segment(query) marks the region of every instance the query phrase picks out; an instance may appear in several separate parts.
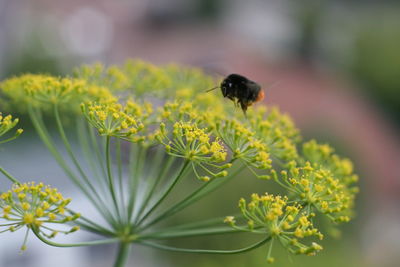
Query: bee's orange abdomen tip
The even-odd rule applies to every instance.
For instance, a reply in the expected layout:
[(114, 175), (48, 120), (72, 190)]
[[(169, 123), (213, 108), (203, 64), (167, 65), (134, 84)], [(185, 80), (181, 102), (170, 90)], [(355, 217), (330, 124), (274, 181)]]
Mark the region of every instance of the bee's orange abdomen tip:
[(263, 100), (265, 95), (263, 90), (260, 90), (260, 91), (256, 99), (256, 102), (261, 101)]

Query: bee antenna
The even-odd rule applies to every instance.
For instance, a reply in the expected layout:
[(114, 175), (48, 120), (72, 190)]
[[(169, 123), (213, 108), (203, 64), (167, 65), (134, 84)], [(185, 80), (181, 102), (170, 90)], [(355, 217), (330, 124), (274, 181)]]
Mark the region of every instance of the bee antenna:
[(220, 86), (215, 86), (217, 87), (214, 87), (210, 89), (209, 89), (205, 92), (209, 92), (214, 90), (218, 88), (220, 88)]

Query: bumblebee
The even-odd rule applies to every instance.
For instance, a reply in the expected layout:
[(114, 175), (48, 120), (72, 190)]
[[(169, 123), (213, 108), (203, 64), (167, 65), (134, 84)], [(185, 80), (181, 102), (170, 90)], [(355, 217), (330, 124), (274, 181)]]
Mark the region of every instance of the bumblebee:
[(219, 87), (212, 88), (207, 91), (208, 92), (215, 89), (220, 88), (222, 93), (223, 97), (226, 97), (231, 100), (236, 104), (240, 106), (245, 115), (248, 107), (252, 105), (255, 102), (263, 100), (264, 96), (264, 91), (262, 90), (260, 85), (255, 82), (250, 80), (243, 76), (238, 74), (230, 74), (222, 81)]

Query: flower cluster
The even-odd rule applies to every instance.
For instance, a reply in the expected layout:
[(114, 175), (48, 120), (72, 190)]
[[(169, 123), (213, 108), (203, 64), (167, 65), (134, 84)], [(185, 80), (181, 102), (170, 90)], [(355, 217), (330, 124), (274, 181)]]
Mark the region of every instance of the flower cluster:
[(21, 112), (27, 111), (21, 108), (27, 106), (39, 107), (44, 109), (49, 108), (49, 105), (60, 104), (64, 104), (63, 108), (69, 111), (76, 111), (80, 103), (88, 100), (95, 101), (115, 101), (115, 97), (105, 87), (88, 84), (85, 80), (69, 78), (60, 78), (48, 75), (41, 75), (27, 74), (22, 76), (11, 78), (2, 82), (0, 86), (2, 93), (8, 98), (7, 105), (17, 105), (20, 109)]
[(221, 121), (216, 124), (216, 130), (217, 134), (223, 140), (233, 153), (233, 158), (240, 159), (244, 162), (249, 166), (259, 169), (271, 169), (272, 165), (271, 166), (272, 160), (270, 159), (269, 148), (265, 144), (255, 137), (253, 132), (243, 124), (236, 120), (232, 119), (232, 120)]
[(171, 64), (159, 67), (141, 60), (129, 60), (122, 66), (111, 66), (107, 68), (99, 63), (92, 65), (85, 65), (75, 70), (74, 73), (75, 77), (85, 80), (92, 84), (104, 86), (115, 92), (128, 92), (132, 93), (136, 96), (140, 96), (146, 94), (168, 99), (180, 99), (189, 100), (198, 92), (202, 91), (206, 88), (214, 87), (214, 81), (211, 77), (205, 76), (201, 70), (194, 68), (183, 67), (175, 64)]
[(262, 106), (261, 107), (254, 109), (254, 111), (249, 113), (249, 124), (256, 137), (268, 147), (271, 154), (276, 158), (284, 162), (286, 162), (297, 158), (298, 156), (296, 145), (300, 140), (298, 129), (297, 129), (289, 116), (280, 113), (278, 109), (275, 107), (267, 109), (268, 108)]
[(51, 228), (46, 224), (59, 224), (73, 221), (79, 218), (79, 214), (71, 214), (66, 207), (70, 203), (71, 199), (65, 199), (58, 190), (49, 186), (46, 186), (41, 183), (37, 184), (31, 182), (22, 184), (14, 184), (11, 190), (5, 192), (0, 195), (0, 219), (9, 223), (3, 224), (0, 227), (4, 228), (0, 232), (8, 231), (13, 232), (18, 230), (26, 226), (29, 229), (36, 229), (49, 238), (54, 237), (60, 232), (66, 234), (74, 232), (80, 228), (76, 226), (67, 231), (64, 231)]
[(200, 114), (199, 110), (194, 108), (191, 102), (185, 101), (177, 102), (179, 101), (170, 102), (172, 101), (167, 101), (163, 106), (158, 109), (158, 120), (161, 121), (175, 122), (179, 120), (195, 120), (199, 118)]
[[(320, 245), (314, 242), (308, 245), (302, 240), (308, 237), (315, 237), (321, 240), (324, 236), (314, 226), (312, 222), (313, 213), (307, 214), (300, 205), (296, 204), (288, 205), (288, 197), (275, 196), (267, 193), (263, 195), (253, 194), (249, 203), (243, 198), (239, 201), (239, 207), (244, 218), (248, 223), (244, 225), (237, 225), (235, 217), (229, 216), (225, 218), (225, 222), (240, 231), (247, 231), (259, 234), (268, 235), (277, 240), (292, 253), (299, 254), (313, 255), (323, 249)], [(273, 261), (270, 248), (268, 259), (269, 263)]]
[(311, 162), (312, 167), (316, 168), (319, 166), (324, 169), (329, 170), (332, 174), (337, 179), (352, 191), (356, 192), (358, 189), (352, 186), (358, 181), (358, 176), (354, 172), (353, 164), (350, 160), (346, 158), (342, 158), (332, 152), (335, 150), (330, 146), (326, 144), (318, 144), (314, 139), (308, 142), (303, 144), (303, 154), (305, 159)]
[[(13, 128), (15, 127), (19, 120), (18, 119), (18, 118), (13, 119), (11, 114), (4, 117), (3, 116), (1, 112), (0, 113), (0, 137), (4, 135), (8, 132)], [(15, 138), (19, 136), (23, 131), (22, 129), (17, 129), (17, 130), (13, 136), (9, 138), (4, 140), (0, 140), (0, 144), (3, 143), (4, 143)]]
[(144, 128), (143, 124), (139, 121), (137, 115), (141, 112), (132, 101), (128, 101), (126, 105), (124, 106), (116, 102), (106, 103), (89, 102), (85, 104), (81, 104), (82, 111), (89, 123), (97, 129), (100, 135), (112, 136), (133, 141), (138, 139), (131, 138)]
[(296, 200), (300, 202), (305, 206), (312, 206), (322, 213), (328, 215), (328, 217), (338, 222), (350, 221), (349, 216), (345, 215), (351, 206), (354, 197), (339, 180), (334, 177), (330, 171), (321, 168), (315, 169), (311, 167), (310, 162), (307, 161), (303, 166), (297, 166), (293, 161), (288, 171), (281, 171), (281, 178), (287, 185), (290, 191), (294, 192)]
[[(223, 177), (227, 175), (227, 171), (223, 170), (216, 173), (209, 169), (212, 167), (219, 169), (225, 169), (231, 166), (231, 164), (220, 164), (224, 163), (227, 157), (227, 152), (219, 139), (211, 140), (210, 135), (205, 129), (199, 128), (193, 123), (180, 121), (173, 124), (172, 133), (171, 138), (168, 134), (165, 124), (161, 122), (158, 139), (165, 147), (167, 153), (173, 156), (180, 157), (190, 161), (192, 165), (196, 177), (204, 181), (209, 181), (210, 179), (209, 174), (213, 177)], [(201, 176), (195, 167), (200, 167), (207, 175)]]
[(75, 76), (89, 81), (94, 84), (105, 86), (116, 92), (127, 91), (134, 91), (136, 95), (140, 95), (151, 92), (154, 93), (167, 89), (171, 87), (171, 79), (162, 68), (157, 68), (156, 66), (140, 60), (126, 62), (124, 66), (121, 68), (114, 66), (107, 68), (98, 63), (92, 66), (87, 65), (75, 70)]

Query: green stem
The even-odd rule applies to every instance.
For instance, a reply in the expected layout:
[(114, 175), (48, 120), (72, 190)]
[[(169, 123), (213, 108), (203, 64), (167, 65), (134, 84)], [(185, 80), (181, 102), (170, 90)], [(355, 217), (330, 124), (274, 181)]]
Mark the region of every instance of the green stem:
[(35, 228), (32, 228), (33, 233), (43, 242), (51, 246), (58, 247), (75, 247), (88, 246), (101, 245), (106, 244), (115, 243), (120, 239), (116, 238), (113, 238), (101, 240), (92, 241), (76, 243), (64, 244), (54, 242), (47, 239), (41, 235), (39, 229), (34, 227)]
[(89, 232), (101, 235), (108, 236), (115, 236), (115, 234), (110, 231), (106, 230), (103, 230), (94, 226), (89, 224), (82, 221), (77, 221), (74, 223), (81, 227), (80, 228)]
[(138, 243), (147, 246), (164, 250), (178, 252), (192, 253), (207, 254), (237, 254), (246, 252), (257, 248), (263, 245), (270, 240), (272, 240), (270, 236), (254, 244), (247, 247), (241, 249), (231, 250), (214, 250), (196, 249), (192, 249), (178, 248), (159, 244), (151, 242), (145, 241), (138, 241)]
[[(101, 235), (115, 236), (115, 233), (108, 229), (96, 223), (82, 215), (80, 215), (79, 220), (76, 221), (77, 224), (83, 227), (88, 228), (89, 231), (92, 231), (97, 233)], [(72, 215), (76, 215), (78, 213), (74, 211), (69, 209), (68, 210)]]
[(87, 128), (89, 133), (89, 138), (92, 144), (93, 150), (94, 148), (95, 155), (99, 164), (102, 175), (102, 176), (104, 179), (105, 183), (107, 183), (107, 173), (103, 163), (104, 161), (104, 155), (102, 155), (102, 151), (103, 151), (100, 147), (98, 139), (95, 134), (95, 130), (90, 127), (92, 126), (90, 126)]
[[(140, 179), (143, 178), (142, 175), (142, 171), (146, 157), (147, 153), (147, 148), (138, 144), (137, 143), (138, 149), (138, 151), (136, 155), (136, 160), (133, 156), (133, 152), (130, 156), (130, 157), (129, 161), (132, 167), (130, 171), (130, 200), (128, 206), (128, 220), (131, 221), (131, 220), (134, 215), (137, 199), (137, 195), (139, 184)], [(133, 165), (133, 161), (135, 162)]]
[(94, 147), (90, 143), (90, 138), (88, 132), (93, 130), (90, 128), (86, 127), (86, 121), (79, 119), (77, 122), (77, 135), (80, 147), (86, 160), (88, 163), (93, 175), (96, 179), (98, 183), (100, 191), (98, 193), (103, 196), (105, 195), (104, 187), (106, 189), (106, 182), (105, 184), (106, 179), (101, 179), (107, 176), (105, 173), (101, 172), (100, 168), (104, 166), (99, 166), (103, 161), (97, 159), (92, 155), (96, 152)]
[(137, 225), (139, 225), (144, 222), (147, 218), (147, 217), (151, 215), (153, 211), (157, 208), (168, 195), (175, 186), (182, 176), (190, 162), (186, 160), (183, 164), (183, 165), (180, 171), (173, 181), (171, 185), (169, 187), (160, 198), (152, 207), (142, 218), (138, 223)]
[(81, 176), (88, 185), (92, 191), (93, 190), (96, 193), (94, 189), (90, 183), (86, 175), (77, 160), (74, 154), (73, 153), (72, 149), (65, 132), (61, 120), (59, 113), (58, 106), (56, 103), (54, 106), (54, 114), (56, 121), (57, 127), (61, 138), (63, 142), (67, 152), (73, 163)]
[[(137, 220), (135, 221), (135, 225), (137, 222), (143, 214), (156, 189), (162, 179), (169, 170), (174, 162), (175, 158), (173, 157), (167, 157), (165, 165), (161, 165), (162, 161), (157, 166), (156, 162), (153, 166), (152, 170), (157, 170), (159, 171), (157, 177), (153, 174), (149, 175), (150, 179), (152, 179), (152, 184), (148, 187), (149, 191), (148, 189), (144, 198), (144, 201), (141, 205), (141, 207), (137, 215)], [(165, 152), (161, 149), (158, 150), (163, 153)], [(164, 166), (160, 169), (159, 166)]]
[(128, 223), (131, 219), (133, 214), (135, 202), (135, 182), (136, 180), (135, 175), (136, 165), (137, 165), (140, 158), (139, 154), (141, 150), (141, 146), (137, 144), (133, 143), (132, 142), (130, 146), (129, 159), (129, 189), (129, 193), (127, 210), (128, 214)]
[(213, 235), (231, 233), (239, 233), (238, 230), (231, 227), (225, 226), (220, 226), (218, 227), (212, 227), (201, 229), (189, 229), (185, 230), (167, 231), (161, 231), (147, 234), (143, 235), (139, 235), (141, 240), (154, 239), (168, 239), (186, 237), (202, 236), (207, 235)]
[(106, 162), (108, 179), (108, 183), (110, 192), (118, 218), (121, 219), (120, 213), (119, 209), (118, 204), (115, 193), (114, 183), (111, 166), (111, 161), (110, 142), (110, 136), (107, 136), (106, 139)]
[(189, 195), (184, 199), (162, 213), (154, 219), (148, 223), (146, 224), (146, 228), (157, 223), (157, 222), (171, 216), (181, 210), (192, 202), (191, 200), (203, 190), (207, 187), (213, 182), (216, 180), (214, 180), (205, 184), (204, 184), (196, 190)]
[(60, 116), (57, 103), (54, 106), (54, 113), (58, 130), (67, 152), (70, 158), (81, 176), (83, 180), (99, 202), (101, 206), (106, 206), (99, 194), (97, 190), (95, 189), (85, 173), (79, 163), (74, 154), (72, 149), (65, 132)]
[(121, 242), (119, 245), (117, 257), (115, 262), (114, 267), (123, 267), (127, 261), (129, 256), (130, 246), (131, 244), (127, 242)]
[(161, 220), (162, 220), (173, 215), (187, 207), (196, 202), (206, 195), (207, 195), (215, 190), (230, 180), (230, 178), (235, 176), (243, 170), (245, 166), (243, 165), (236, 170), (232, 174), (227, 177), (222, 178), (218, 178), (203, 185), (199, 188), (190, 194), (184, 199), (165, 211), (150, 222), (146, 224), (145, 228), (155, 224)]
[(12, 182), (19, 185), (21, 184), (18, 180), (5, 170), (1, 167), (0, 168), (0, 172)]
[(115, 222), (108, 210), (106, 209), (98, 203), (81, 183), (79, 180), (69, 167), (61, 155), (58, 151), (47, 130), (40, 118), (41, 118), (39, 114), (30, 106), (28, 106), (30, 118), (38, 134), (42, 141), (53, 156), (57, 162), (67, 175), (78, 188), (83, 192), (96, 208), (111, 225), (115, 225)]
[(0, 141), (0, 144), (6, 143), (15, 139), (19, 136), (16, 135), (14, 136), (4, 140)]
[(117, 163), (118, 179), (119, 193), (118, 191), (120, 198), (120, 203), (121, 207), (123, 207), (121, 211), (121, 216), (123, 216), (124, 221), (128, 223), (128, 216), (125, 203), (124, 190), (123, 170), (122, 154), (121, 149), (121, 140), (117, 138), (116, 143), (116, 159)]
[[(216, 218), (208, 219), (200, 221), (192, 222), (178, 225), (164, 228), (162, 228), (163, 233), (164, 232), (171, 231), (176, 231), (187, 230), (205, 228), (219, 225), (223, 222), (226, 217), (218, 217)], [(242, 218), (242, 214), (241, 213), (239, 214), (235, 214), (234, 217), (237, 218)]]

